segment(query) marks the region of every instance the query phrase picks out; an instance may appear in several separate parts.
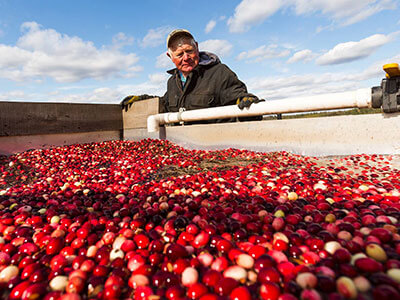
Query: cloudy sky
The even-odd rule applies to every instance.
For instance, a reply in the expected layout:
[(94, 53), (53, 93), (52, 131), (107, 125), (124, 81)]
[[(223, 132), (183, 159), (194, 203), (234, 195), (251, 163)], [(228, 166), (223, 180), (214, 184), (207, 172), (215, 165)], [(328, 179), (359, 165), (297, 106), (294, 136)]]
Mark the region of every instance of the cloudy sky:
[(344, 91), (377, 85), (384, 76), (382, 69), (383, 63), (400, 62), (400, 1), (394, 0), (209, 0), (198, 1), (176, 0), (121, 0), (115, 1), (95, 0), (0, 0), (0, 101), (39, 101), (62, 102), (117, 103), (128, 94), (143, 94), (162, 95), (166, 90), (167, 70), (174, 67), (166, 55), (165, 38), (172, 29), (185, 28), (193, 33), (200, 45), (200, 49), (216, 53), (248, 86), (249, 91), (263, 98), (272, 100), (295, 96)]

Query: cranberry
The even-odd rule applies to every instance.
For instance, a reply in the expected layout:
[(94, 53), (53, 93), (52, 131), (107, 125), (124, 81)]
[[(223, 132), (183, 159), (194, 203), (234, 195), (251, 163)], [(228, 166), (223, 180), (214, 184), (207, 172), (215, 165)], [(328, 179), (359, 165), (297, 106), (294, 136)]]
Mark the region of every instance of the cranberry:
[(392, 240), (392, 236), (391, 232), (383, 228), (374, 228), (370, 233), (370, 235), (377, 237), (381, 242), (386, 243), (390, 242)]
[(260, 295), (262, 299), (269, 300), (277, 300), (281, 293), (279, 287), (276, 283), (271, 282), (269, 283), (263, 283), (260, 288)]
[(276, 264), (275, 260), (270, 256), (267, 254), (263, 254), (265, 255), (261, 255), (257, 260), (256, 258), (254, 265), (254, 269), (259, 272), (261, 268), (268, 267), (274, 267)]
[(166, 251), (166, 255), (173, 261), (174, 261), (179, 258), (184, 258), (188, 256), (188, 253), (185, 247), (181, 245), (177, 244), (171, 244), (167, 247)]
[(42, 268), (41, 269), (34, 271), (29, 277), (29, 281), (33, 283), (38, 283), (46, 280), (48, 276), (48, 274), (46, 270)]
[(203, 295), (207, 293), (208, 291), (207, 287), (203, 284), (197, 282), (190, 286), (187, 291), (187, 296), (191, 299), (198, 299)]
[(342, 248), (341, 248), (339, 249), (338, 249), (334, 252), (333, 257), (338, 263), (346, 263), (350, 262), (351, 256), (351, 254), (346, 249)]
[(134, 237), (134, 240), (136, 244), (139, 249), (144, 249), (148, 247), (150, 242), (150, 239), (144, 234), (139, 234)]
[(377, 272), (382, 271), (383, 267), (382, 264), (373, 259), (365, 257), (366, 258), (360, 258), (355, 261), (355, 266), (360, 270), (364, 272), (368, 272), (372, 273), (373, 272)]
[(229, 298), (232, 300), (248, 300), (252, 299), (251, 295), (248, 289), (244, 286), (240, 286), (235, 288), (231, 291)]
[(53, 254), (59, 253), (64, 246), (64, 241), (62, 238), (58, 237), (56, 238), (52, 238), (46, 247), (46, 254), (51, 255), (55, 255)]
[(264, 267), (259, 270), (257, 280), (261, 283), (271, 282), (278, 283), (280, 282), (280, 275), (278, 271), (273, 267)]
[(167, 289), (165, 293), (165, 297), (169, 300), (173, 300), (180, 299), (184, 296), (185, 292), (184, 288), (178, 285), (176, 285)]
[(235, 279), (227, 277), (228, 278), (224, 277), (225, 278), (221, 278), (215, 286), (214, 288), (215, 292), (221, 296), (227, 296), (231, 293), (233, 289), (237, 287), (239, 284)]
[(221, 273), (217, 271), (210, 269), (211, 270), (207, 270), (205, 274), (204, 274), (202, 278), (202, 282), (207, 286), (211, 287), (215, 287), (222, 277)]
[(388, 285), (383, 284), (376, 287), (374, 287), (372, 292), (374, 299), (379, 299), (386, 300), (397, 299), (400, 297), (400, 293), (396, 289), (389, 285)]
[(9, 297), (10, 300), (19, 299), (21, 299), (23, 294), (25, 291), (31, 284), (29, 281), (23, 281), (17, 285), (12, 289), (10, 294)]

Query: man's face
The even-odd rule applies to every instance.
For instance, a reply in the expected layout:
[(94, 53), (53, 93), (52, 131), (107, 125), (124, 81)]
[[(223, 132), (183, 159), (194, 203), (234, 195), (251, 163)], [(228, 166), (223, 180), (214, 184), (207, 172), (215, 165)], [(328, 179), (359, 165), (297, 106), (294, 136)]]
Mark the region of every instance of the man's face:
[(170, 47), (171, 53), (167, 53), (167, 54), (175, 65), (177, 69), (183, 73), (186, 77), (199, 63), (199, 54), (198, 50), (197, 43), (188, 38), (179, 38), (175, 41), (174, 41)]

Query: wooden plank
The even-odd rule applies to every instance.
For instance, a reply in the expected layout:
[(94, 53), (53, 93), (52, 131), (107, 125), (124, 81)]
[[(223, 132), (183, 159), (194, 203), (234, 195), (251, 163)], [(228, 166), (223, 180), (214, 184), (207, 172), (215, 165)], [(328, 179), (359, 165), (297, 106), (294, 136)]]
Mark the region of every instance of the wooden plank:
[(0, 136), (12, 136), (42, 134), (51, 134), (66, 133), (123, 130), (122, 115), (120, 105), (100, 104), (84, 104), (62, 103), (39, 103), (17, 102), (0, 102)]

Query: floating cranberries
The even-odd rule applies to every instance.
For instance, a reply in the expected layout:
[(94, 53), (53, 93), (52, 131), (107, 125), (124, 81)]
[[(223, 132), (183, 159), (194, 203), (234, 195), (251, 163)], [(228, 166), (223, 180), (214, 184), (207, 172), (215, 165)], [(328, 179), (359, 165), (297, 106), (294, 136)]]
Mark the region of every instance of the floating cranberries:
[(0, 157), (0, 299), (80, 300), (85, 299), (164, 299), (234, 300), (265, 299), (287, 300), (300, 299), (400, 299), (400, 174), (397, 155), (358, 155), (330, 158), (307, 157), (283, 152), (265, 153), (234, 149), (211, 151), (185, 149), (166, 140), (145, 139), (140, 141), (112, 141), (33, 150)]

